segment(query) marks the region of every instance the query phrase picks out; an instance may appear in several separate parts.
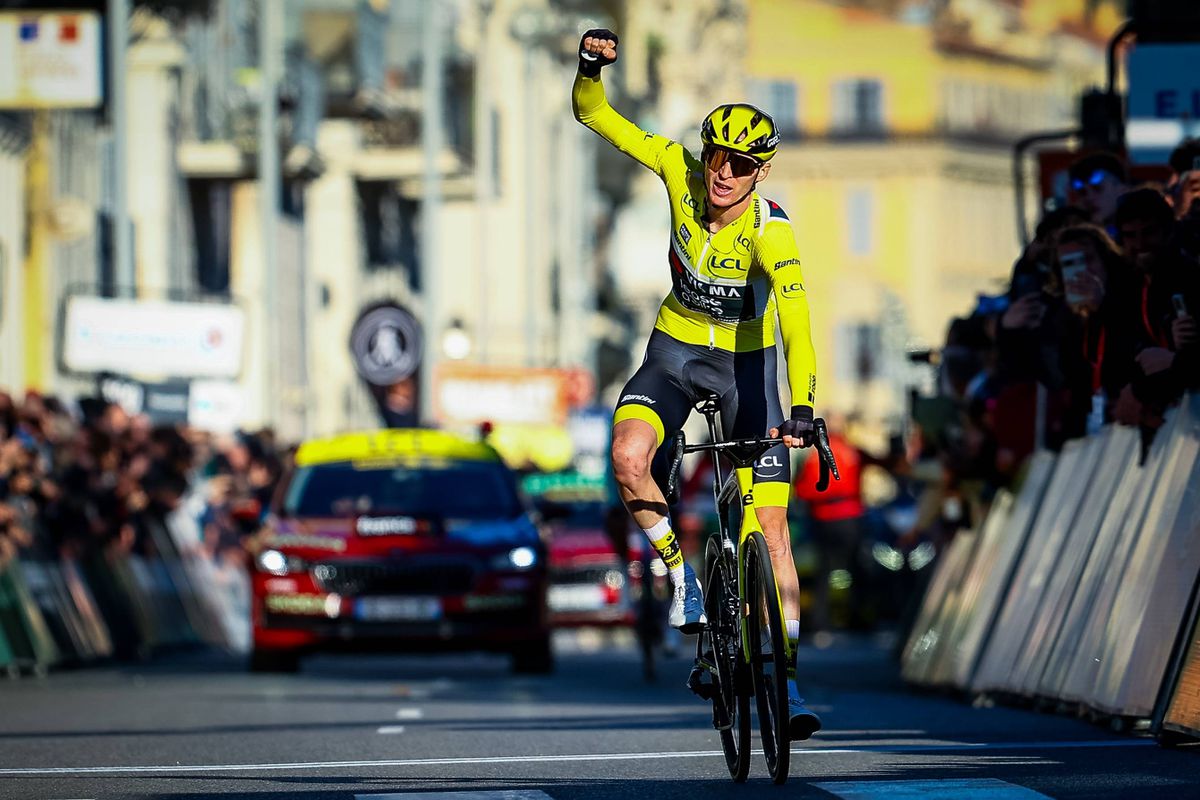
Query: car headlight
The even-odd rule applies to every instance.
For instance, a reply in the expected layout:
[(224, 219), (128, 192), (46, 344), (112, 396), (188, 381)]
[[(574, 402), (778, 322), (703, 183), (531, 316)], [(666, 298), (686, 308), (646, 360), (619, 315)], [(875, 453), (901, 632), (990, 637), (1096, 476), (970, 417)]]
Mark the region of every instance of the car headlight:
[(499, 555), (492, 560), (492, 567), (499, 569), (509, 569), (526, 570), (535, 566), (538, 560), (538, 554), (534, 548), (527, 546), (521, 546)]
[(922, 569), (932, 562), (936, 555), (936, 548), (931, 542), (923, 542), (908, 554), (908, 562), (909, 566), (912, 571), (918, 571)]
[(305, 562), (298, 557), (286, 555), (278, 550), (268, 549), (258, 554), (256, 562), (260, 570), (279, 576), (284, 576), (290, 573), (303, 572), (306, 568)]

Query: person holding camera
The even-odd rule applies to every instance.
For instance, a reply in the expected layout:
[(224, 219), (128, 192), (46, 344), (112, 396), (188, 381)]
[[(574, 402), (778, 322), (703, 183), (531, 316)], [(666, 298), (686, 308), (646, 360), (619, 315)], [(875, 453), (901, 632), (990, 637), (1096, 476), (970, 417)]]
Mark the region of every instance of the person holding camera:
[(1122, 389), (1132, 380), (1137, 340), (1131, 299), (1135, 292), (1131, 272), (1113, 240), (1099, 226), (1084, 224), (1066, 228), (1058, 234), (1055, 245), (1056, 271), (1061, 281), (1064, 301), (1077, 322), (1076, 336), (1065, 337), (1060, 347), (1065, 372), (1070, 376), (1073, 414), (1088, 434), (1097, 432), (1113, 415), (1113, 408)]

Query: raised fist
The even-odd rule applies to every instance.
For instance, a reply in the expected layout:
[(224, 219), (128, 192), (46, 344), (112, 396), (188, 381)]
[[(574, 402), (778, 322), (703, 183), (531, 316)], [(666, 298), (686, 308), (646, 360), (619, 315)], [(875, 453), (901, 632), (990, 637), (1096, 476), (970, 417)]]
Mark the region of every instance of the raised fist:
[(579, 68), (580, 72), (589, 77), (597, 77), (603, 66), (613, 63), (618, 58), (616, 49), (619, 40), (617, 35), (608, 29), (591, 29), (582, 35), (579, 51), (580, 61)]

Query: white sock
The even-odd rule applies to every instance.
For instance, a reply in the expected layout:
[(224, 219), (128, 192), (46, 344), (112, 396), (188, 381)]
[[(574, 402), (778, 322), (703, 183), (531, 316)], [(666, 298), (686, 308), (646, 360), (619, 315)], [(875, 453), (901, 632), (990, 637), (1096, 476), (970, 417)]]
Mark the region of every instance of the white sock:
[(671, 528), (669, 517), (665, 517), (649, 529), (643, 529), (652, 544), (668, 568), (669, 579), (674, 587), (682, 585), (684, 578), (684, 564), (677, 540)]
[(785, 621), (786, 637), (793, 642), (798, 641), (800, 633), (799, 620), (793, 619), (789, 619)]

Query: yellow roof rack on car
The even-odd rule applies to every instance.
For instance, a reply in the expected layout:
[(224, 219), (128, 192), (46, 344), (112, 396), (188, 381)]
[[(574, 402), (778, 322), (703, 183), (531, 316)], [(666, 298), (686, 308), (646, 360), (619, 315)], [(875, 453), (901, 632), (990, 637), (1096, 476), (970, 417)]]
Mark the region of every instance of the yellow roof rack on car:
[(423, 429), (386, 429), (382, 430), (349, 433), (305, 442), (298, 448), (295, 458), (296, 466), (308, 466), (334, 462), (401, 461), (429, 459), (495, 461), (500, 460), (495, 450), (487, 444), (442, 431)]

